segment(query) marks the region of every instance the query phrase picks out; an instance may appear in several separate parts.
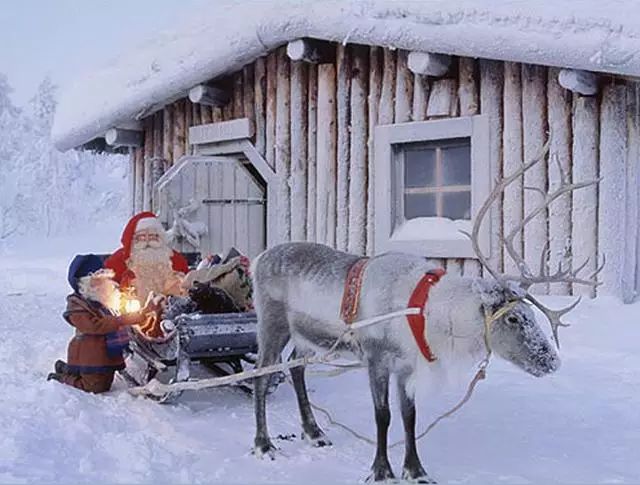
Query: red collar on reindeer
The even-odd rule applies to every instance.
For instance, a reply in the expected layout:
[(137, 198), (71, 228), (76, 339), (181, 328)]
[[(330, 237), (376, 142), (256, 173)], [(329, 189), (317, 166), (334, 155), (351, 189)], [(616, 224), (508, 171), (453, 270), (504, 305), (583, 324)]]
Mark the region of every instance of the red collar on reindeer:
[[(431, 350), (426, 337), (426, 321), (424, 313), (431, 287), (439, 281), (445, 273), (444, 269), (436, 268), (426, 273), (417, 284), (408, 302), (408, 308), (420, 308), (420, 314), (407, 315), (408, 323), (417, 345), (426, 360), (433, 363), (436, 359)], [(369, 258), (360, 258), (349, 268), (345, 284), (341, 306), (341, 317), (346, 324), (354, 323), (357, 315), (364, 272)]]
[(428, 362), (434, 362), (436, 358), (433, 354), (428, 343), (426, 333), (426, 321), (424, 311), (428, 298), (431, 287), (439, 281), (446, 272), (440, 268), (436, 268), (426, 273), (417, 284), (409, 300), (408, 308), (420, 308), (420, 313), (413, 315), (407, 315), (408, 322), (415, 340), (421, 352)]

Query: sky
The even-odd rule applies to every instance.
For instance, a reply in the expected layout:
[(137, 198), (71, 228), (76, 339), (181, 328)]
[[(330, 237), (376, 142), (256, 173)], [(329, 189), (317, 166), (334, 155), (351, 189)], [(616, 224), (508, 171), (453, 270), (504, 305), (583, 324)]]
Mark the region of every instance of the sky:
[(59, 85), (63, 85), (83, 72), (108, 61), (151, 35), (155, 30), (169, 26), (173, 20), (191, 12), (197, 6), (208, 4), (215, 7), (215, 0), (7, 0), (0, 0), (0, 72), (6, 74), (14, 90), (12, 98), (17, 105), (24, 105), (34, 93), (41, 80), (48, 75)]

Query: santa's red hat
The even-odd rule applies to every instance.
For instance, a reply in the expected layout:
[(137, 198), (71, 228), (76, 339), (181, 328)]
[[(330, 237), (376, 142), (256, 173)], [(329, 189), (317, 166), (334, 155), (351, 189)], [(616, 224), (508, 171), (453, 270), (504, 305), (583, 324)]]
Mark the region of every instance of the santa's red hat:
[(134, 234), (139, 231), (146, 230), (154, 230), (164, 238), (165, 232), (161, 223), (154, 213), (146, 211), (137, 214), (132, 217), (127, 224), (122, 234), (121, 240), (126, 260), (130, 255)]
[(134, 233), (145, 230), (148, 231), (153, 231), (157, 232), (162, 235), (165, 233), (164, 228), (160, 221), (157, 217), (153, 216), (154, 217), (146, 217), (139, 219), (135, 227)]

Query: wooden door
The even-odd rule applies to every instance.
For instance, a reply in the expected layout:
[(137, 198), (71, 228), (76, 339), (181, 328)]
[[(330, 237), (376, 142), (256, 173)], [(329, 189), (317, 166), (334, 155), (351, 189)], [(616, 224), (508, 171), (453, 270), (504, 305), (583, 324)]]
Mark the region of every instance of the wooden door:
[(225, 254), (232, 246), (252, 259), (266, 248), (266, 188), (264, 183), (248, 161), (238, 156), (218, 156), (212, 157), (188, 156), (180, 159), (156, 184), (157, 210), (159, 216), (167, 228), (171, 228), (180, 209), (191, 206), (192, 210), (182, 218), (191, 223), (202, 223), (206, 228), (206, 232), (201, 238), (199, 248), (195, 248), (185, 240), (179, 240), (176, 249), (185, 252), (200, 251), (203, 255), (212, 254)]

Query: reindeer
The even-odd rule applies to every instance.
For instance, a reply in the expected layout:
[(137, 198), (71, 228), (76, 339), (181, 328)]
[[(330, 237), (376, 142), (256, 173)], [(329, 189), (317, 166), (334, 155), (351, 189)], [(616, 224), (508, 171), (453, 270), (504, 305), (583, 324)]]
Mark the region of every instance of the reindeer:
[[(498, 182), (478, 212), (469, 238), (479, 261), (490, 278), (473, 278), (445, 274), (431, 289), (423, 314), (426, 320), (428, 346), (438, 361), (430, 363), (420, 351), (404, 317), (355, 329), (336, 348), (351, 351), (367, 367), (377, 429), (377, 448), (372, 467), (372, 478), (376, 481), (395, 478), (387, 455), (387, 435), (390, 419), (388, 396), (390, 376), (395, 375), (405, 433), (405, 451), (402, 478), (425, 483), (433, 483), (418, 457), (415, 436), (416, 411), (414, 401), (416, 372), (421, 368), (464, 362), (476, 362), (485, 352), (492, 352), (534, 376), (542, 376), (556, 371), (560, 365), (559, 355), (538, 324), (531, 305), (537, 307), (548, 318), (557, 346), (561, 317), (574, 308), (579, 300), (562, 310), (550, 310), (528, 292), (531, 286), (540, 283), (565, 282), (595, 286), (597, 274), (602, 267), (585, 279), (579, 274), (586, 266), (586, 262), (575, 269), (560, 267), (551, 274), (547, 268), (548, 248), (544, 248), (539, 272), (534, 274), (514, 246), (514, 239), (529, 221), (542, 212), (561, 195), (599, 182), (570, 183), (561, 169), (560, 187), (545, 195), (543, 201), (501, 240), (520, 271), (521, 275), (503, 275), (491, 267), (477, 242), (480, 227), (493, 202), (499, 198), (506, 187), (547, 156), (546, 146), (543, 153), (508, 177)], [(258, 319), (258, 368), (275, 364), (288, 341), (292, 340), (297, 358), (330, 348), (343, 336), (347, 325), (339, 319), (342, 298), (349, 269), (362, 258), (313, 243), (287, 243), (269, 249), (261, 254), (254, 263), (255, 302)], [(398, 253), (387, 253), (370, 258), (362, 276), (357, 318), (365, 319), (405, 308), (418, 281), (427, 273), (434, 271), (435, 266), (420, 256)], [(305, 440), (318, 447), (332, 444), (315, 421), (307, 394), (304, 366), (291, 369)], [(275, 450), (267, 431), (265, 402), (267, 377), (257, 377), (255, 381), (255, 403), (256, 432), (254, 444), (256, 455), (274, 457)], [(466, 338), (456, 338), (454, 350), (450, 351), (453, 334)]]

